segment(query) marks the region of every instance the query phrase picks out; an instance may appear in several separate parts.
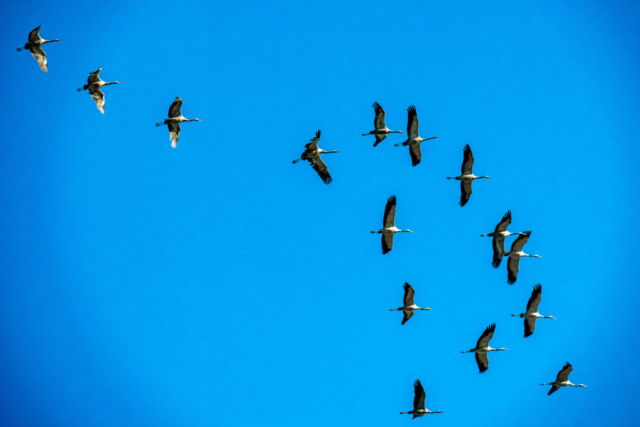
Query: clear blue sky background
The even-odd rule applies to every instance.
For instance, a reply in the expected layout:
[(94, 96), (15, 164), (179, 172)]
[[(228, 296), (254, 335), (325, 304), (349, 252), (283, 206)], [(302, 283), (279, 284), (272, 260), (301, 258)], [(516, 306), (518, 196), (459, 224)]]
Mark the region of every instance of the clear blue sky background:
[[(638, 423), (637, 305), (640, 295), (635, 255), (637, 187), (631, 178), (640, 151), (639, 6), (637, 2), (452, 2), (215, 2), (11, 2), (4, 5), (0, 58), (4, 150), (0, 156), (0, 256), (1, 280), (0, 424), (10, 426), (366, 426), (407, 424), (416, 378), (426, 386), (428, 408), (446, 412), (420, 421), (436, 425), (629, 425)], [(544, 258), (522, 260), (517, 285), (508, 287), (506, 268), (491, 269), (491, 241), (484, 237), (510, 208), (513, 213), (512, 231), (534, 230), (525, 250)], [(407, 149), (392, 146), (405, 135), (392, 135), (374, 150), (372, 138), (359, 135), (372, 129), (374, 100), (385, 108), (389, 128), (406, 130), (406, 107), (416, 105), (423, 135), (441, 137), (423, 144), (423, 162), (413, 169)], [(326, 187), (307, 164), (290, 165), (318, 129), (322, 130), (321, 148), (341, 151), (325, 158), (335, 182)], [(398, 198), (397, 225), (416, 233), (398, 235), (392, 253), (382, 256), (379, 237), (368, 232), (380, 228), (386, 199), (394, 193)], [(459, 184), (444, 178), (459, 174), (463, 146), (469, 142), (476, 157), (474, 173), (493, 177), (476, 182), (470, 204), (459, 208)], [(536, 282), (544, 285), (540, 311), (558, 320), (541, 320), (533, 336), (524, 340), (522, 321), (508, 315), (522, 312)], [(510, 350), (490, 355), (490, 370), (480, 376), (473, 355), (459, 353), (473, 347), (483, 329), (494, 321), (498, 326), (492, 345)], [(204, 121), (184, 124), (177, 150), (171, 148), (167, 128), (156, 128), (176, 95), (183, 99), (183, 115)], [(63, 39), (47, 46), (49, 74), (43, 73), (28, 52), (15, 53), (38, 24), (45, 39)], [(87, 93), (74, 91), (101, 65), (103, 80), (123, 82), (106, 88), (106, 114), (102, 116)], [(417, 305), (432, 307), (401, 326), (401, 313), (387, 311), (401, 305), (405, 280), (415, 286)], [(574, 365), (571, 381), (588, 384), (587, 389), (563, 389), (550, 397), (540, 383), (552, 381), (566, 360)]]

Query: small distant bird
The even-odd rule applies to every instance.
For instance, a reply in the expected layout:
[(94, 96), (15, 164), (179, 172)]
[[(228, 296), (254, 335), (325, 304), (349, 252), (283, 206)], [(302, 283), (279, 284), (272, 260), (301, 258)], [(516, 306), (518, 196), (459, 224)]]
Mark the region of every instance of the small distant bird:
[(493, 247), (493, 257), (492, 266), (497, 269), (500, 265), (505, 251), (504, 243), (505, 237), (512, 235), (523, 235), (519, 232), (515, 233), (508, 232), (507, 228), (511, 223), (512, 219), (510, 210), (509, 210), (495, 228), (494, 232), (487, 234), (483, 234), (480, 236), (489, 236), (493, 237), (492, 241)]
[(98, 109), (104, 114), (104, 105), (105, 107), (104, 94), (100, 88), (103, 86), (115, 84), (120, 84), (120, 81), (110, 82), (105, 82), (100, 79), (99, 74), (102, 68), (100, 67), (97, 71), (91, 72), (88, 79), (88, 83), (81, 88), (77, 89), (78, 92), (88, 89), (90, 95), (94, 100)]
[(361, 136), (366, 136), (371, 134), (375, 135), (376, 141), (374, 144), (374, 147), (384, 140), (389, 133), (402, 133), (402, 131), (393, 131), (387, 128), (385, 122), (385, 112), (383, 108), (375, 101), (372, 106), (375, 110), (375, 114), (374, 123), (375, 130), (371, 131)]
[(490, 176), (475, 176), (472, 171), (474, 160), (473, 154), (469, 145), (468, 144), (463, 148), (464, 156), (461, 171), (462, 175), (455, 177), (447, 177), (447, 179), (461, 180), (461, 198), (459, 203), (461, 207), (466, 205), (470, 198), (472, 193), (472, 181), (477, 179), (490, 178)]
[(395, 233), (404, 232), (413, 232), (410, 230), (400, 230), (395, 225), (396, 201), (395, 195), (392, 195), (387, 202), (383, 218), (383, 228), (377, 231), (371, 231), (371, 233), (379, 233), (383, 234), (382, 239), (382, 253), (386, 254), (391, 251), (393, 244), (393, 237)]
[(168, 114), (169, 119), (165, 119), (163, 123), (156, 123), (156, 126), (167, 125), (170, 132), (170, 139), (172, 142), (172, 147), (176, 148), (179, 135), (181, 129), (180, 124), (181, 122), (202, 121), (198, 118), (192, 119), (187, 119), (181, 115), (181, 106), (183, 101), (178, 97), (176, 97), (174, 102), (171, 105)]
[(468, 351), (463, 351), (460, 353), (465, 353), (474, 352), (479, 371), (481, 374), (488, 370), (489, 362), (488, 358), (487, 353), (493, 351), (506, 351), (506, 348), (499, 348), (495, 349), (490, 347), (489, 343), (493, 336), (496, 327), (495, 323), (485, 329), (485, 330), (477, 342), (476, 347)]
[(25, 44), (23, 48), (17, 48), (17, 51), (26, 50), (30, 50), (32, 55), (37, 61), (40, 67), (44, 72), (48, 72), (48, 68), (47, 63), (46, 54), (42, 48), (43, 44), (60, 41), (60, 39), (50, 40), (45, 40), (40, 37), (39, 32), (41, 26), (39, 26), (31, 31), (28, 37), (29, 42)]
[(405, 291), (404, 295), (403, 306), (396, 309), (390, 309), (390, 311), (403, 311), (404, 317), (401, 324), (404, 325), (414, 314), (416, 310), (432, 310), (429, 308), (421, 308), (417, 306), (414, 302), (414, 298), (415, 292), (411, 285), (405, 282), (403, 287)]
[(421, 160), (421, 149), (420, 144), (424, 141), (439, 138), (436, 136), (424, 139), (419, 136), (419, 123), (415, 106), (412, 105), (408, 107), (408, 120), (407, 129), (408, 139), (400, 144), (395, 144), (395, 146), (405, 146), (409, 145), (409, 150), (411, 157), (413, 167), (419, 164)]
[(543, 383), (540, 385), (552, 385), (552, 387), (548, 393), (550, 395), (562, 387), (568, 386), (577, 387), (588, 387), (583, 384), (573, 384), (568, 380), (569, 374), (573, 371), (572, 365), (567, 361), (563, 368), (559, 372), (555, 381), (550, 383)]
[[(525, 318), (524, 323), (525, 332), (524, 337), (528, 337), (532, 335), (535, 329), (536, 325), (536, 318), (546, 318), (555, 319), (555, 317), (549, 316), (543, 316), (538, 313), (538, 306), (541, 300), (541, 285), (537, 284), (533, 289), (531, 296), (528, 302), (527, 307), (526, 313), (522, 313), (518, 316), (521, 318)], [(512, 314), (512, 316), (516, 317), (516, 314)]]
[(533, 257), (542, 258), (538, 255), (531, 255), (527, 254), (522, 251), (523, 247), (527, 242), (532, 232), (530, 231), (525, 231), (514, 241), (509, 252), (504, 254), (509, 257), (507, 265), (508, 275), (508, 284), (512, 285), (516, 282), (519, 269), (519, 262), (521, 257)]
[(426, 414), (430, 414), (441, 413), (444, 411), (431, 411), (427, 410), (424, 403), (426, 396), (426, 394), (420, 380), (416, 380), (414, 383), (414, 400), (413, 404), (414, 410), (406, 412), (402, 412), (399, 414), (411, 414), (413, 415), (412, 419), (423, 416)]
[(333, 181), (326, 165), (321, 158), (319, 154), (323, 153), (327, 154), (340, 152), (336, 150), (332, 151), (326, 151), (318, 148), (318, 142), (322, 132), (318, 130), (315, 138), (312, 138), (309, 143), (305, 145), (305, 151), (302, 153), (301, 158), (297, 159), (292, 162), (294, 164), (300, 161), (305, 160), (309, 161), (313, 168), (318, 174), (325, 184), (329, 185)]

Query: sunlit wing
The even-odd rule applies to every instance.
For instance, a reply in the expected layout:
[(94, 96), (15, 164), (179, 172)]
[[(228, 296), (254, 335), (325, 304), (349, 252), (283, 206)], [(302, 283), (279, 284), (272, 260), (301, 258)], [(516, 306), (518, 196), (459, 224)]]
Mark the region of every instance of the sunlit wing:
[(404, 296), (403, 303), (404, 301), (404, 307), (410, 306), (414, 305), (414, 299), (415, 291), (413, 287), (407, 283), (405, 283), (403, 287), (405, 291)]
[(419, 138), (419, 121), (417, 116), (417, 112), (415, 106), (411, 105), (408, 109), (408, 115), (407, 134), (409, 140)]
[(508, 263), (507, 262), (508, 278), (508, 284), (513, 284), (516, 282), (518, 273), (519, 271), (519, 266), (520, 256), (509, 256)]
[(386, 116), (384, 109), (376, 102), (374, 102), (372, 106), (375, 110), (374, 126), (375, 130), (382, 130), (386, 129), (385, 118), (385, 114)]
[(311, 163), (313, 168), (318, 174), (325, 184), (329, 184), (332, 182), (332, 178), (329, 173), (328, 168), (319, 155), (317, 155), (309, 160)]
[(378, 145), (380, 143), (386, 139), (387, 135), (388, 134), (375, 134), (376, 143), (375, 141), (374, 146), (374, 147)]
[(524, 321), (525, 334), (524, 335), (525, 338), (531, 336), (533, 333), (535, 329), (536, 325), (536, 319), (534, 318), (525, 318)]
[(169, 123), (168, 126), (170, 134), (170, 139), (172, 142), (172, 148), (176, 148), (179, 135), (181, 129), (179, 123)]
[(476, 360), (479, 370), (480, 373), (483, 373), (488, 370), (489, 364), (487, 353), (475, 353), (475, 356)]
[(415, 311), (413, 310), (403, 310), (403, 312), (404, 316), (401, 324), (403, 325), (414, 315)]
[(503, 216), (502, 220), (496, 225), (495, 232), (502, 232), (506, 231), (508, 226), (510, 225), (512, 220), (511, 216), (511, 212), (510, 210)]
[(493, 258), (492, 265), (495, 269), (499, 267), (503, 258), (505, 252), (504, 241), (504, 237), (494, 236), (492, 240), (493, 252)]
[(535, 313), (538, 311), (538, 307), (541, 300), (541, 285), (537, 284), (533, 289), (531, 296), (527, 304), (527, 313)]
[(410, 144), (409, 147), (410, 154), (412, 162), (412, 166), (414, 166), (418, 165), (421, 161), (421, 146), (418, 142), (417, 144)]
[(31, 46), (30, 51), (32, 55), (37, 61), (40, 67), (44, 72), (48, 72), (48, 65), (46, 57), (46, 53), (44, 51), (41, 47), (42, 46), (35, 45)]
[(382, 238), (382, 246), (383, 254), (386, 254), (391, 251), (393, 244), (393, 233), (383, 233)]
[(98, 109), (104, 114), (104, 109), (105, 105), (104, 94), (101, 90), (100, 88), (96, 87), (94, 88), (90, 88), (90, 95), (94, 100)]
[(474, 161), (473, 153), (472, 152), (469, 145), (468, 144), (464, 146), (463, 152), (464, 150), (464, 156), (461, 171), (462, 171), (462, 175), (471, 175)]
[(470, 198), (472, 193), (472, 181), (461, 181), (461, 196), (459, 204), (462, 207), (466, 205)]
[(495, 323), (487, 327), (477, 342), (476, 348), (482, 348), (487, 347), (489, 343), (493, 336), (496, 327)]
[(383, 217), (383, 228), (390, 228), (395, 226), (396, 202), (396, 196), (394, 195), (389, 198), (385, 207), (385, 211)]
[(516, 239), (512, 244), (511, 248), (511, 252), (521, 252), (524, 246), (527, 242), (531, 233), (531, 231), (526, 231), (522, 233), (524, 234), (519, 235)]

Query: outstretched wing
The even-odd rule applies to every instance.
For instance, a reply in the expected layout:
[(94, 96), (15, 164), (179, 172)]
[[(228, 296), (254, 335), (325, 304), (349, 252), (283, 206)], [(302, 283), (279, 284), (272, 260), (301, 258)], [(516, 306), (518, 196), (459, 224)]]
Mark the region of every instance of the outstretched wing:
[(329, 173), (328, 168), (319, 155), (318, 155), (308, 160), (311, 162), (313, 168), (318, 174), (320, 176), (324, 183), (328, 185), (332, 182), (332, 178)]
[(403, 303), (404, 301), (404, 307), (406, 307), (414, 305), (414, 299), (415, 291), (410, 284), (409, 284), (405, 282), (404, 286), (403, 287), (405, 291), (404, 296)]
[(459, 204), (462, 207), (466, 205), (470, 198), (472, 193), (472, 181), (461, 181), (461, 196)]
[(526, 312), (530, 314), (532, 313), (536, 313), (538, 311), (538, 307), (541, 300), (541, 286), (542, 285), (538, 284), (534, 286), (531, 296), (527, 304), (527, 310)]
[(469, 145), (468, 144), (463, 148), (464, 156), (461, 171), (462, 171), (462, 175), (471, 175), (473, 166), (474, 160), (473, 154)]
[(389, 228), (394, 227), (395, 223), (396, 205), (396, 196), (392, 194), (388, 199), (385, 209), (383, 220), (383, 228)]
[(567, 361), (566, 363), (562, 369), (558, 373), (556, 380), (556, 382), (563, 382), (568, 381), (569, 374), (571, 373), (573, 369), (571, 364)]
[(507, 267), (508, 273), (508, 284), (513, 285), (516, 281), (519, 270), (519, 266), (520, 256), (509, 256)]
[(425, 400), (426, 394), (420, 380), (416, 380), (414, 383), (414, 411), (420, 410), (424, 410), (425, 406), (424, 402)]
[(532, 232), (530, 231), (526, 231), (522, 233), (524, 234), (519, 235), (516, 239), (512, 244), (511, 248), (511, 252), (521, 252), (524, 246), (527, 242)]
[(383, 233), (382, 238), (382, 248), (383, 254), (386, 254), (391, 251), (393, 244), (393, 233)]
[(403, 325), (414, 315), (415, 311), (413, 310), (403, 310), (403, 312), (404, 316), (401, 324)]
[(492, 240), (493, 252), (493, 258), (492, 265), (495, 269), (499, 267), (503, 258), (505, 252), (504, 241), (504, 237), (494, 236)]
[(524, 321), (525, 334), (524, 335), (525, 338), (531, 336), (533, 333), (535, 329), (536, 325), (536, 318), (525, 318)]
[(37, 61), (40, 67), (44, 72), (48, 72), (48, 65), (46, 57), (46, 54), (40, 45), (33, 45), (30, 47), (30, 51), (32, 55)]
[(375, 141), (374, 146), (374, 147), (378, 145), (380, 143), (385, 139), (386, 139), (387, 135), (388, 134), (375, 134), (376, 143)]
[(314, 151), (318, 149), (317, 145), (321, 135), (321, 131), (319, 129), (316, 133), (316, 134), (315, 138), (312, 138), (309, 143), (306, 144), (305, 147), (308, 151)]
[(487, 353), (475, 353), (475, 356), (478, 367), (481, 374), (487, 371), (488, 370), (489, 362)]
[(97, 71), (91, 72), (89, 77), (88, 78), (88, 85), (91, 86), (91, 85), (100, 81), (99, 74), (101, 70), (101, 66)]
[(421, 161), (421, 147), (420, 143), (416, 143), (418, 144), (411, 144), (409, 145), (409, 149), (412, 161), (412, 166), (414, 166), (418, 165)]
[(550, 395), (554, 393), (556, 391), (560, 389), (560, 387), (555, 385), (554, 384), (548, 393), (548, 395)]
[(511, 215), (511, 211), (509, 210), (503, 217), (501, 221), (496, 225), (494, 233), (495, 232), (502, 232), (506, 231), (508, 226), (510, 225), (512, 220)]
[(181, 129), (179, 123), (168, 123), (168, 128), (170, 132), (170, 139), (172, 142), (172, 148), (176, 148), (179, 135)]
[[(172, 103), (169, 109), (168, 116), (169, 118), (180, 117), (181, 115), (181, 110), (182, 100), (178, 97), (176, 97), (175, 101)], [(179, 125), (178, 128), (179, 130)], [(176, 140), (177, 142), (177, 137)]]
[(385, 112), (383, 108), (376, 102), (374, 102), (372, 106), (375, 110), (374, 127), (375, 130), (382, 130), (386, 129), (385, 118)]
[(495, 323), (487, 327), (477, 342), (476, 348), (482, 348), (487, 347), (489, 343), (493, 336), (496, 327)]
[(104, 94), (99, 87), (94, 87), (96, 88), (90, 88), (89, 93), (90, 95), (94, 100), (98, 109), (104, 114), (104, 107), (105, 105)]
[(28, 37), (29, 43), (36, 41), (40, 39), (39, 32), (41, 28), (41, 26), (38, 26), (38, 27), (31, 31)]
[(409, 140), (419, 138), (419, 121), (417, 115), (416, 107), (412, 105), (408, 107), (408, 115), (407, 134)]

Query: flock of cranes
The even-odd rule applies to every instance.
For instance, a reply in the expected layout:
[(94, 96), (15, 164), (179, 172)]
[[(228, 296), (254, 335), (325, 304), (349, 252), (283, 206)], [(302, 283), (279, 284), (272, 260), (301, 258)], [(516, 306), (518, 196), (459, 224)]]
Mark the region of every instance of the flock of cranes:
[[(531, 236), (531, 231), (511, 233), (507, 229), (513, 218), (509, 210), (496, 226), (493, 232), (480, 235), (492, 237), (493, 254), (492, 267), (499, 268), (505, 255), (509, 257), (507, 264), (507, 284), (514, 285), (518, 277), (520, 257), (541, 257), (524, 253), (523, 248)], [(320, 154), (338, 153), (338, 150), (326, 151), (317, 146), (322, 132), (318, 130), (315, 136), (305, 146), (305, 150), (300, 157), (292, 162), (308, 161), (325, 184), (330, 184), (333, 180), (325, 163)], [(413, 167), (420, 164), (422, 156), (421, 143), (438, 137), (421, 138), (419, 134), (419, 122), (415, 105), (408, 106), (407, 140), (394, 146), (408, 146)], [(386, 254), (392, 251), (395, 233), (413, 232), (397, 228), (395, 224), (396, 206), (396, 196), (390, 196), (387, 201), (383, 216), (383, 228), (370, 232), (381, 234), (382, 253)], [(473, 175), (474, 155), (468, 143), (463, 149), (464, 154), (460, 176), (446, 178), (461, 181), (461, 195), (459, 204), (462, 208), (469, 202), (472, 192), (472, 181), (491, 177)], [(506, 348), (493, 348), (489, 346), (496, 329), (495, 323), (487, 327), (478, 340), (475, 347), (461, 353), (474, 353), (480, 374), (486, 372), (489, 367), (488, 353), (495, 351), (506, 351)], [(542, 286), (539, 284), (534, 287), (525, 312), (518, 315), (524, 319), (524, 338), (533, 335), (536, 325), (536, 319), (542, 318), (555, 319), (551, 316), (544, 316), (537, 312), (541, 300)], [(175, 149), (181, 130), (180, 123), (202, 120), (185, 118), (181, 112), (182, 100), (177, 96), (169, 109), (168, 118), (155, 126), (167, 125), (170, 135), (171, 144)], [(90, 74), (86, 85), (77, 89), (78, 93), (87, 89), (98, 109), (104, 114), (105, 98), (101, 88), (108, 85), (119, 84), (119, 81), (105, 82), (100, 79), (101, 67)], [(61, 40), (44, 40), (39, 36), (40, 26), (30, 32), (27, 43), (16, 51), (29, 50), (44, 72), (48, 72), (47, 57), (41, 45)], [(375, 112), (374, 125), (375, 129), (362, 135), (375, 135), (374, 148), (386, 139), (388, 134), (404, 132), (391, 130), (386, 126), (385, 119), (386, 113), (380, 104), (374, 102), (372, 106)], [(405, 324), (417, 310), (432, 310), (417, 306), (414, 301), (415, 289), (405, 281), (403, 306), (389, 311), (402, 311), (404, 315), (401, 324)], [(443, 411), (428, 411), (425, 406), (426, 393), (419, 379), (414, 384), (414, 395), (413, 410), (400, 414), (412, 414), (414, 418)], [(567, 379), (573, 367), (567, 361), (554, 382), (541, 384), (552, 386), (549, 396), (563, 386), (587, 387), (583, 384), (573, 384)], [(513, 234), (518, 236), (512, 244), (509, 252), (505, 252), (505, 239)]]

